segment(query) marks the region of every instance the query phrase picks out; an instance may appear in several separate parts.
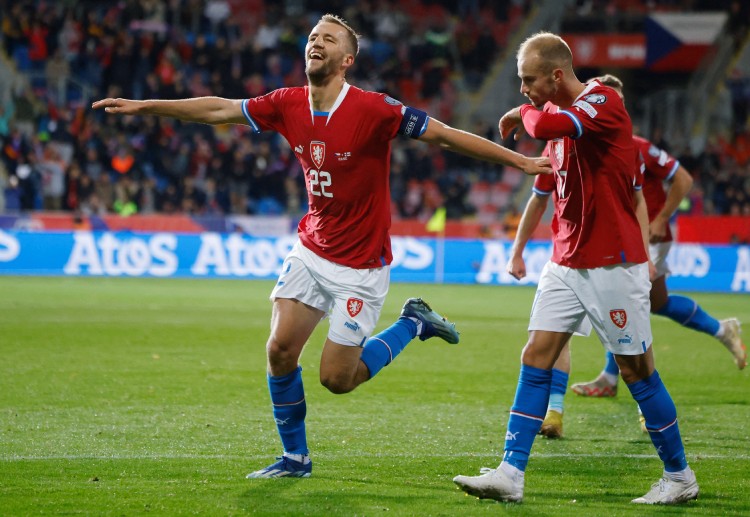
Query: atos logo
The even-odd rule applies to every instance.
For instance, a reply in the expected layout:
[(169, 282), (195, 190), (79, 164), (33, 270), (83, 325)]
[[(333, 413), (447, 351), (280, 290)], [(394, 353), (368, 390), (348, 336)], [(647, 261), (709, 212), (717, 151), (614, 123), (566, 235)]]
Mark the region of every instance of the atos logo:
[(13, 236), (0, 230), (0, 262), (10, 262), (16, 259), (20, 253), (21, 248), (17, 239)]

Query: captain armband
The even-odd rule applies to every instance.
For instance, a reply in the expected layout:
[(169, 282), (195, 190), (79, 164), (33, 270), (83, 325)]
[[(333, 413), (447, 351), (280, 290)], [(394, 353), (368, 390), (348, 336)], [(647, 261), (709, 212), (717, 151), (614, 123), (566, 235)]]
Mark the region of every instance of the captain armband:
[(398, 132), (398, 134), (412, 138), (417, 139), (424, 133), (427, 128), (429, 118), (426, 112), (410, 107), (404, 107), (402, 120)]

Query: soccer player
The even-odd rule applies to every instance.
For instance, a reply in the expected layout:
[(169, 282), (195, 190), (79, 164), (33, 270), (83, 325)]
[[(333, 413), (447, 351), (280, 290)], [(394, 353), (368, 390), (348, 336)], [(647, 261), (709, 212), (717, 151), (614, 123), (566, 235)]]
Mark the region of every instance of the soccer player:
[(639, 177), (632, 138), (632, 123), (617, 92), (596, 81), (584, 85), (574, 74), (570, 48), (559, 36), (542, 31), (523, 42), (517, 53), (521, 92), (532, 102), (510, 110), (500, 119), (499, 128), (504, 137), (517, 127), (535, 138), (546, 140), (555, 178), (555, 218), (553, 256), (543, 270), (531, 311), (528, 342), (524, 348), (517, 390), (507, 426), (504, 458), (497, 468), (483, 470), (481, 476), (456, 476), (453, 481), (468, 494), (504, 501), (522, 501), (525, 472), (533, 443), (548, 405), (553, 364), (573, 332), (588, 333), (592, 325), (604, 346), (615, 354), (623, 379), (644, 413), (653, 443), (665, 466), (662, 478), (643, 496), (632, 500), (642, 504), (673, 504), (697, 498), (699, 488), (693, 471), (688, 466), (677, 422), (675, 406), (654, 366), (649, 310), (648, 222), (642, 192), (634, 188)]
[(335, 395), (350, 392), (392, 362), (412, 339), (438, 336), (452, 344), (460, 340), (454, 325), (435, 313), (422, 299), (408, 299), (396, 323), (372, 337), (388, 288), (391, 263), (389, 169), (391, 139), (401, 134), (479, 159), (515, 167), (531, 174), (551, 172), (547, 158), (528, 158), (478, 136), (451, 127), (384, 94), (365, 91), (348, 84), (345, 77), (359, 50), (358, 35), (342, 18), (325, 14), (309, 34), (305, 51), (307, 86), (279, 89), (260, 97), (242, 100), (207, 97), (179, 100), (150, 100), (102, 99), (92, 105), (109, 113), (157, 115), (210, 124), (247, 124), (256, 132), (271, 130), (281, 133), (293, 149), (304, 170), (310, 208), (298, 225), (299, 240), (283, 262), (280, 277), (270, 296), (273, 303), (270, 336), (266, 345), (268, 361), (268, 382), (274, 417), (284, 450), (279, 461), (249, 474), (248, 478), (309, 477), (312, 471), (305, 429), (306, 406), (299, 358), (303, 348), (318, 323), (328, 314), (329, 331), (320, 360), (320, 382)]
[[(713, 336), (726, 347), (731, 354), (736, 365), (741, 371), (747, 364), (747, 351), (740, 338), (740, 323), (735, 317), (719, 321), (706, 312), (693, 299), (679, 295), (669, 295), (665, 281), (669, 271), (666, 259), (673, 241), (668, 221), (692, 186), (692, 178), (686, 169), (673, 157), (644, 138), (634, 135), (633, 139), (644, 174), (643, 190), (649, 217), (649, 244), (650, 256), (656, 271), (651, 283), (650, 298), (651, 313), (668, 317), (681, 325)], [(540, 433), (551, 438), (561, 437), (563, 430), (563, 400), (570, 370), (570, 358), (569, 345), (565, 346), (553, 369), (550, 402)], [(571, 390), (581, 396), (596, 397), (614, 397), (617, 393), (619, 369), (612, 353), (607, 350), (605, 368), (595, 380), (572, 385)], [(512, 257), (507, 270), (518, 279), (526, 275), (521, 255), (529, 235), (519, 241), (514, 242)], [(609, 74), (595, 79), (612, 88), (623, 98), (623, 85), (619, 78)], [(536, 189), (526, 209), (536, 213), (539, 209), (535, 196), (545, 196), (545, 191)], [(536, 222), (528, 231), (532, 231), (541, 216), (530, 214)], [(641, 414), (642, 431), (647, 432)], [(665, 193), (664, 182), (670, 183)], [(551, 193), (552, 187), (546, 193)]]

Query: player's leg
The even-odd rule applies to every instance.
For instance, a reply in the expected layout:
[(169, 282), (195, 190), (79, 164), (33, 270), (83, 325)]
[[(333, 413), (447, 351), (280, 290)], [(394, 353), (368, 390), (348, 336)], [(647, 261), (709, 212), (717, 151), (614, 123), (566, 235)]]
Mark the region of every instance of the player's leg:
[(522, 363), (516, 393), (508, 421), (505, 439), (505, 449), (502, 461), (496, 469), (482, 468), (480, 476), (455, 476), (454, 481), (461, 489), (470, 494), (482, 498), (489, 498), (501, 501), (520, 502), (523, 497), (525, 472), (534, 440), (542, 425), (549, 398), (552, 368), (558, 354), (570, 337), (570, 333), (551, 332), (538, 330), (530, 332), (529, 340), (522, 353)]
[(652, 348), (649, 347), (646, 353), (638, 355), (616, 355), (624, 381), (638, 405), (645, 419), (647, 430), (660, 458), (664, 464), (663, 478), (653, 485), (651, 490), (643, 496), (632, 500), (636, 504), (674, 504), (697, 498), (699, 489), (694, 472), (688, 466), (678, 425), (676, 409), (672, 399), (654, 367)]
[(663, 504), (679, 503), (697, 497), (697, 485), (694, 475), (687, 465), (684, 449), (676, 419), (676, 410), (673, 402), (654, 367), (650, 319), (649, 278), (648, 267), (645, 263), (589, 270), (590, 284), (579, 285), (582, 299), (593, 302), (587, 306), (588, 315), (604, 346), (615, 355), (624, 381), (644, 415), (651, 439), (664, 465), (664, 477), (645, 497), (634, 499), (634, 503)]
[(737, 319), (732, 318), (719, 321), (708, 313), (695, 301), (687, 296), (668, 294), (664, 276), (654, 280), (652, 287), (652, 312), (669, 318), (681, 325), (714, 337), (725, 346), (732, 355), (735, 363), (739, 369), (743, 369), (747, 363), (747, 355), (746, 348), (742, 343), (740, 337), (740, 324)]
[(267, 378), (274, 418), (284, 451), (279, 461), (267, 467), (248, 474), (247, 478), (292, 477), (309, 477), (313, 465), (310, 461), (305, 429), (306, 405), (301, 369), (298, 362), (302, 349), (316, 326), (324, 316), (331, 302), (314, 277), (309, 262), (308, 253), (297, 243), (286, 258), (279, 279), (270, 296), (273, 303), (270, 336), (266, 345), (268, 364)]
[(672, 242), (666, 242), (649, 245), (649, 251), (657, 271), (657, 278), (653, 281), (650, 296), (652, 313), (667, 317), (681, 325), (714, 337), (725, 346), (732, 355), (736, 366), (740, 369), (744, 369), (747, 363), (747, 351), (740, 338), (741, 329), (739, 320), (733, 318), (725, 319), (720, 321), (709, 314), (696, 302), (691, 298), (680, 295), (670, 295), (667, 290), (666, 279), (670, 272), (666, 261)]
[(552, 373), (549, 402), (545, 417), (539, 433), (540, 434), (549, 438), (562, 438), (563, 432), (564, 395), (567, 389), (568, 380), (571, 367), (570, 340), (564, 346), (557, 359), (552, 369)]
[(516, 393), (507, 426), (504, 457), (497, 469), (482, 469), (480, 476), (456, 476), (453, 481), (467, 493), (483, 498), (490, 498), (502, 501), (521, 501), (523, 497), (524, 475), (533, 441), (541, 426), (548, 403), (552, 378), (552, 368), (561, 351), (574, 331), (587, 336), (591, 328), (582, 305), (569, 281), (574, 272), (570, 269), (548, 262), (542, 273), (533, 305), (529, 326), (529, 340), (522, 353), (522, 363)]
[(306, 437), (305, 420), (307, 409), (301, 372), (302, 368), (298, 364), (299, 357), (305, 344), (315, 327), (324, 315), (323, 311), (309, 306), (297, 300), (278, 298), (274, 301), (271, 325), (271, 334), (266, 345), (268, 358), (268, 383), (274, 418), (283, 447), (283, 456), (275, 463), (265, 468), (248, 474), (247, 478), (288, 477), (308, 477), (312, 469)]
[[(358, 322), (353, 320), (346, 324), (351, 315), (346, 311), (334, 309), (331, 315), (331, 331), (325, 345), (321, 362), (321, 383), (334, 393), (347, 393), (373, 377), (384, 367), (392, 362), (415, 337), (425, 340), (434, 337), (439, 337), (450, 343), (458, 343), (459, 335), (453, 324), (432, 310), (429, 305), (420, 298), (413, 298), (407, 300), (398, 319), (390, 326), (374, 336), (365, 339), (362, 348), (349, 346), (357, 338), (349, 332), (341, 332), (335, 329), (350, 329), (355, 326), (362, 330), (366, 326), (373, 327), (378, 318), (379, 309), (371, 320), (371, 326), (364, 322), (360, 317)], [(366, 311), (367, 307), (360, 310)]]

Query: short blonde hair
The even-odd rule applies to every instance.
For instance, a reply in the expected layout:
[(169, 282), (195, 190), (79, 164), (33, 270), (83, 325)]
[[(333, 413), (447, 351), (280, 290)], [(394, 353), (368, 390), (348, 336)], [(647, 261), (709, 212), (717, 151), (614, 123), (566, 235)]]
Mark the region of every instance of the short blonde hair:
[(340, 16), (328, 13), (322, 16), (318, 22), (319, 23), (332, 23), (342, 26), (347, 32), (347, 38), (353, 54), (356, 57), (359, 51), (359, 43), (360, 35)]
[(556, 68), (572, 68), (572, 53), (567, 43), (559, 36), (549, 32), (543, 31), (535, 34), (526, 39), (520, 46), (517, 55), (517, 59), (531, 52), (536, 53), (540, 58), (542, 62), (542, 66), (546, 71), (550, 71)]
[(601, 83), (601, 84), (617, 89), (621, 91), (623, 90), (623, 82), (617, 77), (611, 74), (605, 74), (605, 75), (593, 78)]

